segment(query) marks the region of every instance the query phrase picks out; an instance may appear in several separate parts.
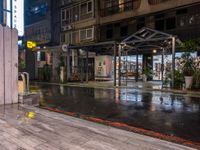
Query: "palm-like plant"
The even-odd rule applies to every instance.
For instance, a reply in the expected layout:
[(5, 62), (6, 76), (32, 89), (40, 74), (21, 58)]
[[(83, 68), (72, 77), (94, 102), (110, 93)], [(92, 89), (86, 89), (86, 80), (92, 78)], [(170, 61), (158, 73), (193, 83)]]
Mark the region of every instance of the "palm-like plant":
[(182, 69), (184, 76), (192, 76), (194, 73), (195, 69), (195, 65), (194, 58), (192, 57), (190, 52), (185, 52), (184, 54), (183, 52), (181, 59)]

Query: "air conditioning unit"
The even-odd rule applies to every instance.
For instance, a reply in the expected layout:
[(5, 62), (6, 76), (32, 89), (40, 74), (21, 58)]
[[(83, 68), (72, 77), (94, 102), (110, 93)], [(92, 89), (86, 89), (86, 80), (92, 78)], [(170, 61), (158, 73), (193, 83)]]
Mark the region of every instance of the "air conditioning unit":
[(62, 31), (67, 31), (72, 29), (72, 27), (73, 26), (70, 25), (62, 27)]

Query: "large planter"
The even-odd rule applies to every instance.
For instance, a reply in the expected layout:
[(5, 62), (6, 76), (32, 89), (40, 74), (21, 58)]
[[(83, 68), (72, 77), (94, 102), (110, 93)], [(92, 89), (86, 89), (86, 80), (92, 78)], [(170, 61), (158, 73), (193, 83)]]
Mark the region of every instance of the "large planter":
[(144, 73), (142, 77), (143, 78), (143, 82), (147, 82), (147, 77)]
[(192, 84), (193, 80), (193, 77), (191, 76), (185, 76), (185, 88), (187, 89), (191, 89)]

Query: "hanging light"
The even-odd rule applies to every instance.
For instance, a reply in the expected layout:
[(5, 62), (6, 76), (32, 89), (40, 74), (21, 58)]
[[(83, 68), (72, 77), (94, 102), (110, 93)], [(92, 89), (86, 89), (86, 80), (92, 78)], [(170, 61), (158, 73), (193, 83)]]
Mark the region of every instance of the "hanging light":
[(158, 52), (157, 51), (155, 48), (153, 51), (154, 54)]

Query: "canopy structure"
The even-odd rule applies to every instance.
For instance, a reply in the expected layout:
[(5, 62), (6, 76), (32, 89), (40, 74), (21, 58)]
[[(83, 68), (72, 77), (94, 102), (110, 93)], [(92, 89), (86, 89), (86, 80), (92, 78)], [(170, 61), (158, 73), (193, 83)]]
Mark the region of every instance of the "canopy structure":
[[(137, 74), (136, 81), (138, 77), (138, 55), (140, 54), (153, 53), (154, 50), (158, 51), (162, 53), (162, 57), (163, 59), (163, 55), (167, 53), (169, 54), (170, 52), (172, 55), (172, 87), (174, 87), (175, 66), (175, 53), (176, 45), (181, 44), (181, 41), (174, 35), (155, 30), (150, 28), (144, 27), (135, 33), (131, 35), (127, 38), (122, 41), (120, 45), (119, 52), (119, 54), (120, 56), (125, 53), (125, 54), (130, 53), (128, 54), (133, 54), (137, 55), (137, 59), (136, 66)], [(162, 66), (162, 82), (163, 80), (163, 74), (164, 68), (162, 64)], [(120, 86), (121, 82), (119, 79), (119, 84)], [(120, 66), (119, 69), (120, 71)]]
[[(89, 72), (88, 64), (89, 52), (93, 52), (97, 55), (110, 55), (114, 57), (114, 86), (116, 86), (117, 77), (116, 74), (117, 59), (116, 59), (118, 52), (118, 45), (120, 44), (115, 41), (106, 41), (108, 42), (90, 43), (83, 44), (77, 45), (69, 45), (67, 48), (67, 80), (69, 80), (70, 75), (71, 77), (70, 64), (70, 53), (71, 51), (75, 51), (84, 50), (85, 51), (86, 65), (86, 69), (85, 67), (86, 73), (86, 82), (88, 82), (88, 70)], [(80, 59), (80, 67), (79, 65), (81, 72), (80, 70), (81, 78), (81, 82), (83, 82), (83, 56), (80, 56), (85, 54), (79, 54), (78, 52), (78, 56)]]

